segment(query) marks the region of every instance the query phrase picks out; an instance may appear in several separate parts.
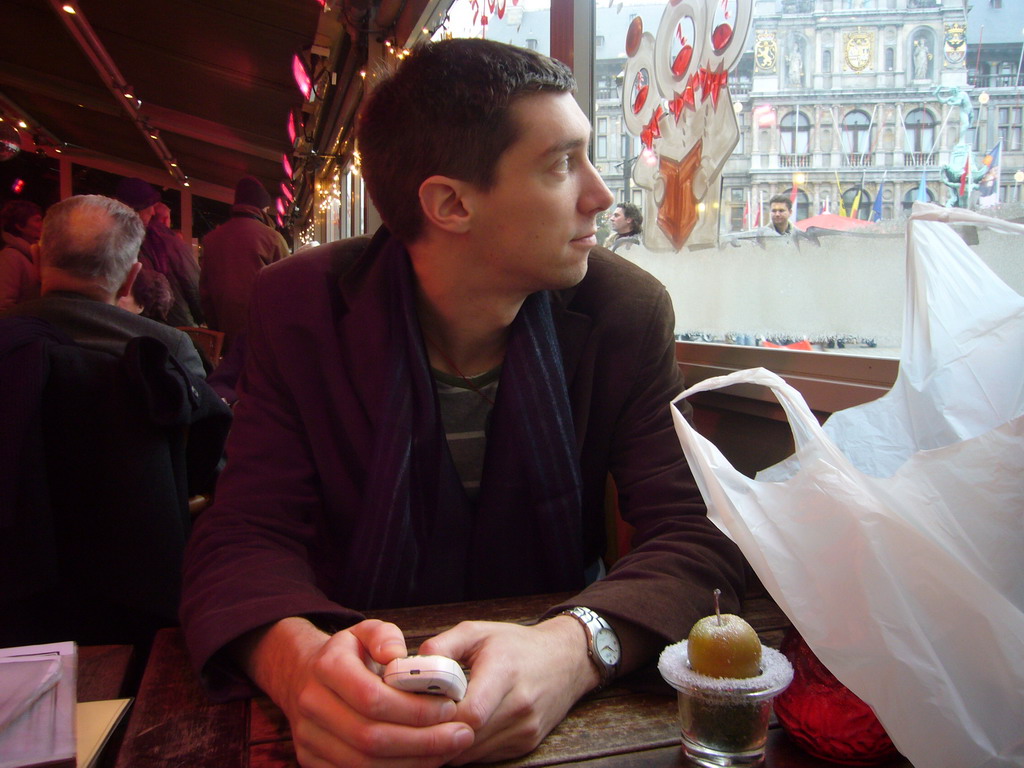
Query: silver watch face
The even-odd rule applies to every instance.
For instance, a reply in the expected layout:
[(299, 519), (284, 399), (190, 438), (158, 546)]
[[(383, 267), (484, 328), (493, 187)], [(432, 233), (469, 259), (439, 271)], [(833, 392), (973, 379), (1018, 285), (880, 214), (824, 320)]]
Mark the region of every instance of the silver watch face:
[(596, 633), (595, 640), (595, 645), (597, 652), (601, 659), (606, 665), (611, 666), (617, 665), (620, 659), (620, 645), (616, 634), (611, 630), (603, 628)]

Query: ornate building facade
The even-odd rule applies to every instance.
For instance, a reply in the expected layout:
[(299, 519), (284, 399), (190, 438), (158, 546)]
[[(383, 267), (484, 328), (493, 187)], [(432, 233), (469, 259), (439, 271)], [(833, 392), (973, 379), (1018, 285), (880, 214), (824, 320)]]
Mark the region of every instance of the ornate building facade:
[(735, 93), (744, 139), (724, 173), (723, 232), (749, 228), (758, 208), (774, 194), (795, 192), (799, 219), (824, 211), (851, 211), (856, 203), (860, 218), (870, 218), (880, 191), (882, 219), (898, 218), (920, 194), (940, 203), (947, 197), (943, 168), (958, 163), (957, 144), (973, 143), (977, 129), (977, 95), (968, 83), (967, 16), (963, 0), (758, 0), (751, 40), (752, 74), (749, 93)]

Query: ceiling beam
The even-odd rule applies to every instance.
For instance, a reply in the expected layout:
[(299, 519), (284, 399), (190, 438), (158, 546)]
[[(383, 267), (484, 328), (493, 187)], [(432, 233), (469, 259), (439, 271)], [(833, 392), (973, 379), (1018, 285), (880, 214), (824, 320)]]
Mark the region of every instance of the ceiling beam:
[(166, 172), (161, 171), (153, 167), (129, 161), (86, 149), (67, 147), (58, 152), (56, 148), (48, 146), (37, 146), (37, 151), (42, 150), (46, 155), (120, 176), (140, 178), (160, 188), (175, 189), (184, 194), (188, 193), (232, 205), (234, 198), (234, 189), (195, 178), (190, 178), (190, 186), (186, 189)]
[(49, 4), (90, 62), (99, 77), (142, 135), (150, 148), (161, 164), (185, 186), (189, 186), (189, 181), (156, 131), (139, 112), (140, 100), (128, 89), (130, 85), (75, 1), (65, 3), (60, 0), (49, 0)]
[(124, 113), (114, 105), (105, 91), (84, 87), (80, 84), (57, 76), (44, 74), (6, 62), (0, 62), (0, 85), (12, 87), (27, 92), (39, 95), (53, 100), (80, 106), (95, 112), (112, 116), (119, 116)]
[[(209, 144), (271, 161), (280, 162), (282, 155), (287, 148), (272, 147), (238, 132), (220, 123), (146, 102), (144, 111), (152, 126), (161, 130), (199, 140)], [(288, 144), (283, 140), (282, 145)]]
[[(267, 160), (280, 161), (282, 149), (270, 146), (259, 140), (258, 136), (237, 131), (218, 123), (157, 105), (147, 101), (140, 111), (152, 127)], [(124, 113), (111, 103), (107, 94), (96, 89), (84, 88), (78, 84), (60, 77), (38, 73), (6, 63), (0, 63), (0, 86), (8, 86), (114, 117), (120, 116)]]

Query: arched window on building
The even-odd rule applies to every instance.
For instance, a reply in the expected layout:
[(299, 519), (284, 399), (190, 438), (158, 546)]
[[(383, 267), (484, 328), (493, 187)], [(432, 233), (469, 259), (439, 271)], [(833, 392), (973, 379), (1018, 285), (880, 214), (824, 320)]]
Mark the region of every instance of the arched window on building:
[(798, 189), (796, 198), (791, 216), (792, 221), (806, 218), (817, 213), (810, 209), (810, 198), (802, 189)]
[[(870, 220), (873, 203), (873, 198), (868, 191), (858, 186), (853, 186), (844, 190), (842, 195), (843, 205), (847, 213), (850, 217), (867, 220)], [(859, 193), (860, 197), (856, 212), (853, 209), (854, 203)]]
[(885, 71), (890, 72), (894, 71), (895, 65), (895, 49), (891, 46), (885, 48)]
[(832, 74), (832, 50), (825, 50), (822, 54), (822, 72), (825, 74)]
[[(910, 189), (903, 195), (902, 204), (902, 209), (904, 213), (909, 214), (913, 204), (918, 198), (918, 187), (915, 186)], [(927, 199), (927, 202), (934, 202), (935, 198), (931, 190), (926, 187), (925, 191)]]
[(870, 153), (872, 149), (874, 129), (870, 116), (862, 110), (853, 110), (843, 118), (843, 141), (846, 158), (844, 165), (859, 166), (872, 164)]
[(780, 156), (790, 156), (790, 160), (783, 160), (784, 168), (787, 161), (793, 166), (803, 167), (795, 156), (808, 157), (810, 145), (810, 119), (800, 111), (792, 111), (783, 116), (779, 122), (780, 140)]
[(908, 113), (904, 121), (905, 127), (905, 152), (911, 153), (912, 163), (905, 160), (905, 164), (916, 165), (923, 165), (931, 153), (935, 143), (936, 119), (929, 110), (922, 108), (917, 108)]

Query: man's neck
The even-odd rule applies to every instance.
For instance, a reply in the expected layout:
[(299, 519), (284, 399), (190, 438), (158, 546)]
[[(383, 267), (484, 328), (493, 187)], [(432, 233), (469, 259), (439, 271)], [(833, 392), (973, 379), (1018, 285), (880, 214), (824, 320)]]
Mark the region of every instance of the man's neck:
[(41, 296), (62, 293), (73, 293), (92, 300), (108, 304), (116, 304), (116, 296), (90, 281), (76, 277), (58, 269), (43, 267), (41, 271)]
[(450, 268), (456, 262), (446, 255), (428, 254), (414, 247), (410, 251), (417, 282), (417, 312), (426, 341), (431, 365), (435, 368), (456, 375), (473, 376), (493, 369), (503, 362), (508, 330), (526, 297), (510, 295), (491, 286), (478, 284), (473, 273)]

